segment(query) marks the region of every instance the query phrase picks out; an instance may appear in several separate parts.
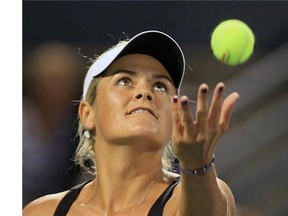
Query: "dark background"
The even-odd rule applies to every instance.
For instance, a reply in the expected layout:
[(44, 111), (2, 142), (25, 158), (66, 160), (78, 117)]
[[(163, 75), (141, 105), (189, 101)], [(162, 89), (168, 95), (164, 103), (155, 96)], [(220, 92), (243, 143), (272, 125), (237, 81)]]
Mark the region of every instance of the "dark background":
[[(111, 46), (127, 36), (131, 37), (143, 30), (155, 29), (163, 31), (171, 35), (182, 47), (186, 57), (187, 68), (186, 75), (181, 92), (195, 99), (196, 91), (199, 84), (203, 82), (208, 83), (211, 89), (220, 81), (224, 81), (226, 85), (226, 92), (237, 91), (241, 97), (234, 113), (230, 129), (221, 141), (216, 156), (216, 164), (218, 172), (218, 176), (227, 182), (234, 193), (236, 201), (239, 206), (239, 215), (270, 215), (277, 216), (288, 215), (288, 162), (288, 126), (288, 93), (288, 2), (282, 1), (200, 1), (80, 1), (23, 1), (23, 59), (25, 64), (26, 57), (32, 49), (46, 42), (57, 41), (70, 44), (77, 49), (81, 48), (81, 54), (90, 57), (96, 54), (100, 54)], [(240, 19), (248, 24), (254, 32), (256, 39), (255, 49), (251, 58), (241, 66), (231, 67), (222, 64), (213, 57), (210, 46), (210, 34), (219, 22), (231, 18)], [(27, 80), (26, 71), (23, 69), (23, 96), (29, 96), (29, 85)], [(81, 96), (81, 88), (77, 94)], [(80, 87), (83, 80), (79, 79)]]

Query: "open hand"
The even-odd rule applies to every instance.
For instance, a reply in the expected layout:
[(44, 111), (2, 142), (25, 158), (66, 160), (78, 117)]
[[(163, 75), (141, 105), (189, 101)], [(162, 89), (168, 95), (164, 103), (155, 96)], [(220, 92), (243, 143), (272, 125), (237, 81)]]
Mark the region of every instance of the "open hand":
[(210, 163), (215, 152), (220, 137), (228, 128), (233, 108), (240, 95), (235, 92), (224, 98), (224, 83), (218, 83), (215, 88), (211, 104), (209, 108), (208, 98), (209, 88), (206, 84), (200, 85), (198, 92), (196, 115), (194, 120), (188, 96), (174, 96), (172, 100), (172, 113), (173, 121), (172, 142), (174, 151), (182, 167), (188, 169), (196, 169)]

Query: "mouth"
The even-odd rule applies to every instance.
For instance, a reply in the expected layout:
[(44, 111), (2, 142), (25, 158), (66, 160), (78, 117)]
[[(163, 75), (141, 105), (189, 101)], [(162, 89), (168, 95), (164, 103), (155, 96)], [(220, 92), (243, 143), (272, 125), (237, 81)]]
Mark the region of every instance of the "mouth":
[(152, 109), (142, 107), (138, 107), (133, 109), (127, 114), (130, 115), (142, 113), (148, 113), (152, 115), (153, 117), (157, 119), (157, 115), (156, 114)]

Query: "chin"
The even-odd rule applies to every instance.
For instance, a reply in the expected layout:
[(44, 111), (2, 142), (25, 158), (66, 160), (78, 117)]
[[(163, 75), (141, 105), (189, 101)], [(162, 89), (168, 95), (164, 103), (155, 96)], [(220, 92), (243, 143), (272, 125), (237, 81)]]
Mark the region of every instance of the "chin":
[(152, 127), (148, 128), (138, 127), (139, 128), (134, 128), (128, 132), (127, 129), (125, 130), (127, 131), (126, 136), (130, 138), (127, 139), (132, 140), (137, 140), (137, 142), (144, 142), (157, 143), (161, 144), (165, 143), (165, 139), (163, 138), (161, 138), (161, 132), (158, 130), (151, 128)]
[(132, 136), (137, 136), (141, 137), (145, 139), (146, 136), (146, 138), (155, 137), (153, 136), (157, 137), (162, 136), (159, 134), (161, 134), (159, 130), (155, 130), (152, 128), (145, 128), (141, 127), (143, 128), (134, 128), (134, 129), (129, 131), (127, 134), (130, 134)]

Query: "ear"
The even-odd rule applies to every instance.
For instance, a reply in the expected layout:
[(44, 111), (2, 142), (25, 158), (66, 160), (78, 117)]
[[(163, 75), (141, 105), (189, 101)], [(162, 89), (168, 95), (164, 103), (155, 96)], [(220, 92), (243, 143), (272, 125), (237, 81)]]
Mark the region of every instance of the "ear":
[(91, 130), (95, 128), (94, 121), (95, 112), (90, 104), (86, 101), (81, 101), (79, 107), (78, 112), (80, 119), (81, 122), (84, 128), (87, 129)]

